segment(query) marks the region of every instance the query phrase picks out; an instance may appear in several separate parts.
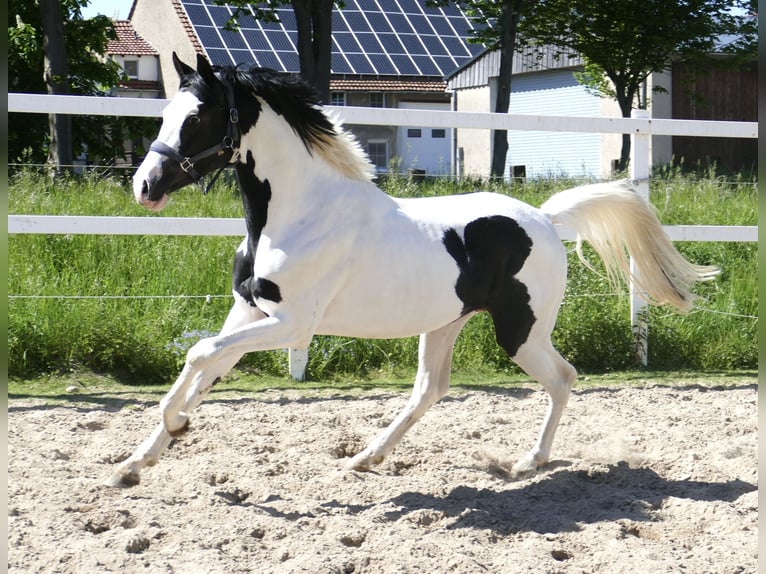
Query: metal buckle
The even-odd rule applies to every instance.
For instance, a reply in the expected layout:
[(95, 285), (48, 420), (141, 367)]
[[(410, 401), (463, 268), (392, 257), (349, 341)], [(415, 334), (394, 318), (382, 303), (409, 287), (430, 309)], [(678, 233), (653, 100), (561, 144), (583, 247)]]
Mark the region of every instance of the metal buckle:
[(232, 137), (228, 135), (227, 135), (223, 137), (222, 145), (223, 145), (225, 149), (233, 149), (234, 141)]
[(229, 111), (229, 119), (230, 123), (234, 124), (238, 123), (238, 110), (235, 108), (231, 108)]
[(189, 157), (185, 157), (179, 164), (181, 168), (184, 172), (188, 173), (192, 170), (194, 166)]

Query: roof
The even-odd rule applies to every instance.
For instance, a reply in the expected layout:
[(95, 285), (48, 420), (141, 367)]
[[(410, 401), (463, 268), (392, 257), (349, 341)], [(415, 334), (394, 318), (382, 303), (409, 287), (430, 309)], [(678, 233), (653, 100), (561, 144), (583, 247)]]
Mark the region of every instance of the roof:
[(109, 40), (106, 50), (108, 54), (123, 55), (158, 55), (157, 51), (135, 31), (130, 21), (126, 20), (116, 20), (112, 22), (117, 35), (117, 40)]
[[(200, 41), (198, 36), (195, 32), (193, 27), (182, 4), (182, 0), (172, 0), (173, 7), (178, 17), (180, 22), (189, 38), (196, 53), (200, 54), (204, 54), (204, 49)], [(136, 0), (134, 0), (134, 6)]]
[(398, 79), (364, 79), (332, 78), (330, 82), (330, 89), (333, 91), (396, 92), (443, 92), (446, 88), (446, 82), (440, 81), (425, 81), (417, 79), (408, 80)]
[[(513, 75), (581, 67), (584, 62), (581, 56), (573, 52), (565, 51), (550, 45), (545, 45), (514, 52), (512, 71)], [(446, 77), (448, 90), (486, 86), (489, 82), (489, 78), (498, 76), (500, 64), (500, 50), (488, 50), (483, 51)]]
[[(440, 80), (482, 51), (482, 46), (466, 42), (475, 26), (453, 3), (440, 8), (427, 8), (421, 0), (345, 0), (345, 8), (332, 10), (332, 54), (331, 71), (334, 76), (377, 77), (403, 77)], [(291, 6), (276, 8), (280, 23), (257, 22), (252, 16), (239, 17), (240, 31), (234, 32), (224, 31), (224, 26), (234, 10), (227, 5), (219, 6), (212, 0), (173, 0), (182, 6), (195, 33), (212, 63), (222, 65), (250, 63), (284, 72), (297, 73), (300, 69), (297, 48), (297, 25)]]

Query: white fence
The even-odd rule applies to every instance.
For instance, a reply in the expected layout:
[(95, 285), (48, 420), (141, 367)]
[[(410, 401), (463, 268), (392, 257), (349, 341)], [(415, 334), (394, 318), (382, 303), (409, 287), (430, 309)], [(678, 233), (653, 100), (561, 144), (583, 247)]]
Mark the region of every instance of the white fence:
[[(654, 135), (709, 137), (758, 138), (758, 122), (739, 122), (657, 119), (649, 118), (646, 111), (638, 110), (629, 118), (550, 116), (381, 108), (340, 107), (328, 106), (329, 110), (342, 121), (348, 124), (450, 128), (459, 128), (604, 133), (629, 133), (632, 137), (630, 178), (637, 182), (638, 192), (648, 199), (648, 180), (650, 173), (650, 138)], [(8, 233), (136, 235), (172, 235), (243, 236), (245, 232), (244, 220), (223, 218), (106, 217), (8, 215)], [(8, 93), (8, 112), (159, 117), (169, 100), (133, 98), (115, 98)], [(663, 227), (673, 241), (757, 241), (757, 226), (733, 226), (678, 225)], [(646, 340), (648, 328), (642, 318), (645, 305), (631, 284), (631, 323), (637, 335), (639, 360), (646, 365)], [(306, 351), (290, 349), (290, 372), (293, 377), (302, 380), (306, 363)], [(563, 229), (559, 231), (563, 239), (574, 239), (570, 231)]]

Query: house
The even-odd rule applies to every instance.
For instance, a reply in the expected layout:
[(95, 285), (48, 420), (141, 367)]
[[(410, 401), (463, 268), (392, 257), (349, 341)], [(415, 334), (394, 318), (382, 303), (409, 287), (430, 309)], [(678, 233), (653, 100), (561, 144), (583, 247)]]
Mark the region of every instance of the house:
[[(117, 37), (108, 41), (105, 55), (119, 64), (125, 76), (118, 84), (110, 90), (110, 95), (118, 97), (145, 98), (162, 98), (162, 93), (159, 77), (159, 54), (150, 44), (135, 31), (129, 20), (116, 20), (112, 22)], [(148, 149), (149, 140), (139, 138), (132, 141), (128, 140), (124, 141), (124, 150), (127, 161), (120, 157), (102, 160), (116, 166), (139, 165), (143, 155), (143, 150)], [(77, 160), (78, 165), (84, 165), (93, 160), (86, 151)]]
[[(757, 121), (757, 77), (755, 63), (750, 63), (735, 69), (730, 66), (719, 66), (703, 71), (685, 64), (674, 63), (670, 71), (652, 74), (647, 80), (648, 108), (652, 118)], [(557, 57), (554, 49), (547, 47), (535, 53), (517, 53), (514, 57), (509, 113), (518, 114), (599, 117), (621, 117), (620, 109), (614, 100), (599, 97), (577, 82), (575, 73), (583, 69), (583, 59), (575, 53)], [(605, 179), (612, 176), (620, 155), (621, 135), (577, 132), (509, 131), (506, 164), (506, 177), (550, 177), (563, 176), (588, 179)], [(716, 163), (727, 169), (752, 169), (756, 163), (757, 141), (741, 139), (652, 136), (650, 144), (651, 165), (658, 166), (683, 160), (687, 165)], [(458, 111), (493, 111), (500, 56), (498, 51), (485, 51), (447, 77), (447, 89), (452, 92), (453, 106)], [(491, 163), (492, 138), (489, 131), (460, 129), (456, 134), (457, 157), (462, 158), (457, 168), (465, 175), (487, 176)], [(654, 92), (654, 86), (662, 87), (666, 91)]]
[[(620, 117), (621, 113), (616, 102), (592, 94), (575, 79), (575, 72), (583, 70), (583, 59), (577, 54), (556, 55), (554, 48), (547, 47), (535, 53), (517, 52), (514, 56), (509, 114), (517, 114), (598, 117)], [(506, 176), (511, 177), (554, 177), (563, 176), (590, 179), (610, 178), (620, 156), (621, 135), (577, 132), (508, 131), (509, 146), (506, 161)], [(452, 90), (455, 110), (493, 112), (500, 57), (499, 51), (486, 51), (447, 78), (448, 90)], [(489, 173), (492, 151), (492, 136), (488, 130), (457, 130), (458, 157), (462, 157), (462, 174), (485, 177)], [(654, 137), (651, 146), (653, 161), (658, 164), (670, 160), (670, 137)], [(653, 117), (668, 117), (667, 95), (658, 93), (650, 102)]]
[[(452, 94), (446, 91), (445, 77), (477, 55), (483, 48), (467, 41), (474, 26), (455, 5), (428, 9), (421, 0), (346, 0), (343, 9), (333, 10), (333, 38), (330, 105), (337, 105), (450, 110)], [(260, 22), (251, 17), (240, 18), (240, 31), (229, 32), (223, 28), (232, 13), (231, 7), (216, 5), (213, 0), (170, 0), (166, 1), (134, 0), (129, 16), (133, 28), (158, 51), (161, 82), (165, 97), (172, 97), (179, 83), (170, 58), (174, 50), (184, 62), (193, 62), (198, 54), (204, 54), (214, 65), (249, 63), (287, 73), (298, 73), (297, 28), (294, 13), (289, 5), (276, 9), (280, 23)], [(433, 174), (452, 173), (452, 130), (410, 127), (349, 125), (379, 171), (386, 171), (394, 163), (399, 170), (417, 169)]]
[(113, 24), (117, 38), (108, 42), (106, 53), (121, 66), (127, 78), (119, 83), (113, 94), (121, 97), (160, 98), (162, 93), (159, 77), (159, 53), (135, 31), (130, 21), (126, 20), (115, 20)]

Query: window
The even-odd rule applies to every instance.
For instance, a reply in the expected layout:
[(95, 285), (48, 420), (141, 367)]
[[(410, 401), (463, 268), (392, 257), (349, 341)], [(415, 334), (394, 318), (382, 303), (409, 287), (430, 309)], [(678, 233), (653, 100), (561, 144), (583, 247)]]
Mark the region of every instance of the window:
[(126, 75), (127, 76), (132, 79), (138, 79), (138, 60), (125, 60), (123, 68)]
[(408, 128), (407, 133), (407, 137), (410, 138), (421, 138), (422, 136), (422, 130), (418, 128)]
[(369, 106), (372, 107), (381, 108), (385, 107), (385, 98), (383, 93), (377, 92), (373, 92), (369, 94)]
[(444, 129), (432, 129), (431, 135), (433, 139), (442, 139), (446, 138), (446, 130)]
[(377, 171), (386, 171), (389, 165), (388, 148), (388, 142), (384, 140), (369, 140), (367, 146), (367, 152), (370, 160), (375, 166)]
[(524, 180), (526, 177), (526, 165), (516, 165), (511, 167), (512, 179)]
[(337, 106), (346, 106), (346, 96), (345, 92), (332, 92), (330, 95), (330, 105)]

